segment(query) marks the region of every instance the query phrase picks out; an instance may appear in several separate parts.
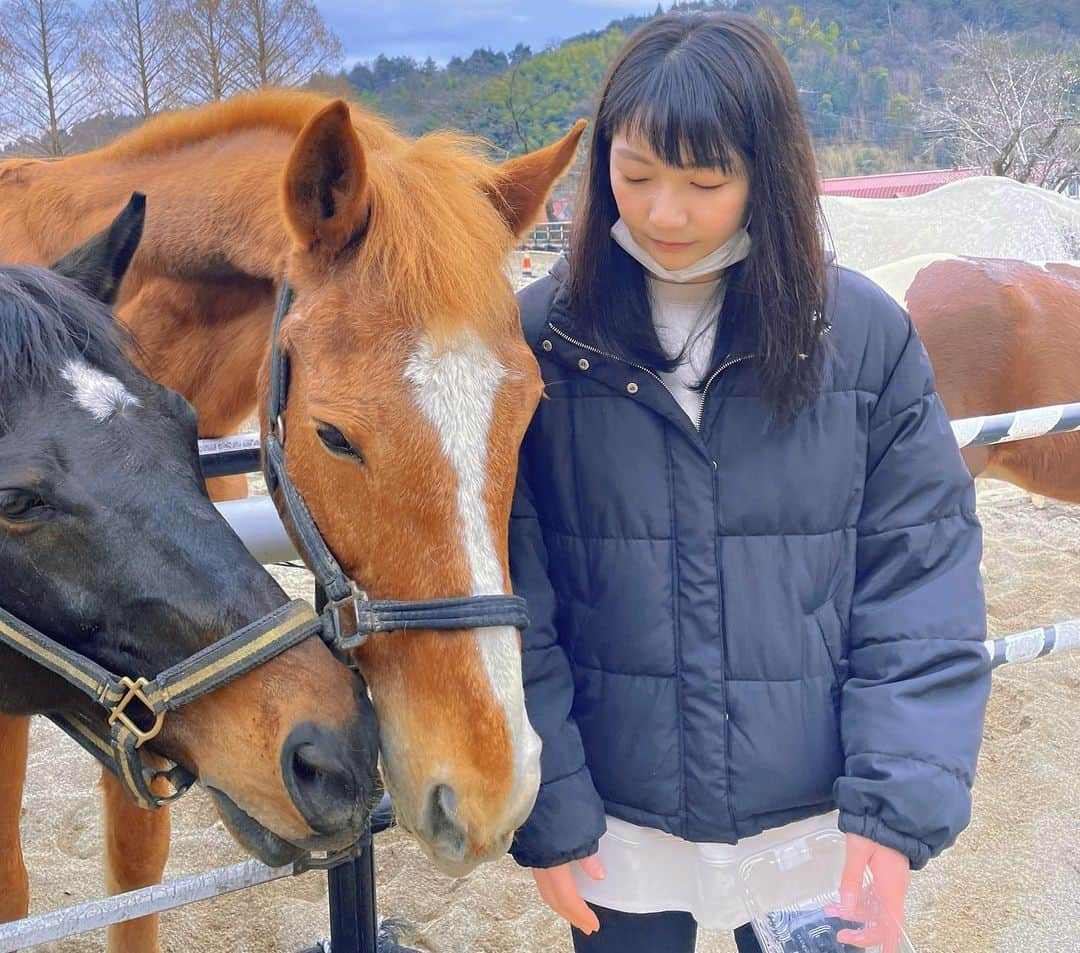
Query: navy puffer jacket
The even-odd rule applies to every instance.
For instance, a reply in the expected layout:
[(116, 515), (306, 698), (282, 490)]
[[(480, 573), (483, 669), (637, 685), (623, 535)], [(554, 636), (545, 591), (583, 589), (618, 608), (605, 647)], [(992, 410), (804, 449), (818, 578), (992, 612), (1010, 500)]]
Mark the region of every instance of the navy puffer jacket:
[(699, 432), (657, 377), (599, 351), (578, 335), (561, 284), (565, 263), (518, 295), (526, 334), (539, 360), (547, 391), (524, 441), (511, 529), (511, 569), (515, 591), (528, 599), (532, 622), (523, 639), (528, 713), (543, 742), (543, 781), (535, 808), (511, 850), (523, 866), (550, 867), (595, 852), (606, 813), (696, 842), (729, 842), (839, 806), (840, 828), (901, 850), (917, 869), (952, 842), (969, 821), (970, 796), (990, 682), (974, 490), (937, 395), (927, 355), (905, 312), (867, 278), (835, 268), (820, 394), (789, 425), (774, 424), (755, 380), (752, 338), (737, 331), (730, 359), (708, 387)]

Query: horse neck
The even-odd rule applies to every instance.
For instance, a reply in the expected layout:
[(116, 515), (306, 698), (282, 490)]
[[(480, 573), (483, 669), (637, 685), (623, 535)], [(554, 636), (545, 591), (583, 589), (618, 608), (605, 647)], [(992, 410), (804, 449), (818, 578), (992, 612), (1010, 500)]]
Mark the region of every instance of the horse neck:
[(139, 358), (150, 376), (185, 395), (199, 415), (199, 434), (204, 437), (221, 436), (236, 432), (255, 408), (258, 374), (268, 349), (274, 305), (274, 287), (271, 281), (237, 276), (226, 280), (156, 277), (140, 280), (124, 285), (125, 291), (116, 313), (131, 330), (140, 346)]
[(13, 231), (1, 241), (12, 259), (46, 264), (106, 225), (135, 190), (147, 193), (147, 219), (139, 249), (125, 282), (117, 312), (138, 341), (145, 370), (161, 382), (183, 393), (199, 412), (201, 433), (206, 436), (232, 433), (254, 409), (258, 370), (268, 347), (275, 284), (283, 272), (288, 240), (277, 203), (280, 177), (293, 140), (283, 132), (242, 129), (219, 139), (159, 153), (116, 158), (92, 153), (59, 162), (36, 164), (6, 178), (0, 171), (0, 208), (20, 207), (21, 244)]
[(66, 184), (76, 196), (93, 182), (89, 202), (110, 212), (137, 190), (147, 194), (147, 218), (136, 261), (159, 274), (217, 280), (239, 275), (273, 280), (280, 275), (288, 243), (277, 200), (281, 174), (294, 139), (283, 132), (265, 129), (240, 129), (210, 140), (155, 153), (139, 154), (119, 160), (93, 152), (64, 162)]

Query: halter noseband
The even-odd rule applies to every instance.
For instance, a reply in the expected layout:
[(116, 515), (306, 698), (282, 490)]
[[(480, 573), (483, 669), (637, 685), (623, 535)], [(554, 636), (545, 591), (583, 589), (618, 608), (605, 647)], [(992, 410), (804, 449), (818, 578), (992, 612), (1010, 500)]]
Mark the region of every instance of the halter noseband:
[[(161, 772), (145, 766), (137, 749), (160, 733), (166, 713), (210, 692), (321, 631), (321, 621), (305, 601), (295, 599), (199, 651), (151, 679), (119, 677), (88, 658), (64, 646), (0, 608), (0, 642), (57, 675), (101, 706), (107, 714), (106, 722), (85, 713), (49, 715), (52, 720), (115, 775), (133, 799), (142, 807), (150, 810), (177, 799), (197, 779), (186, 769), (178, 765)], [(151, 789), (153, 780), (164, 779), (174, 788), (173, 794), (158, 796)], [(153, 724), (142, 729), (136, 719)], [(134, 702), (141, 706), (138, 712), (129, 710)]]
[[(339, 654), (362, 645), (372, 633), (411, 629), (452, 630), (505, 626), (523, 629), (529, 624), (526, 603), (522, 597), (511, 595), (479, 595), (430, 600), (371, 600), (361, 587), (346, 575), (328, 547), (299, 491), (287, 475), (284, 450), (285, 433), (283, 419), (289, 381), (288, 357), (279, 345), (281, 326), (292, 305), (293, 295), (287, 281), (283, 279), (272, 330), (268, 400), (267, 434), (263, 444), (263, 465), (268, 490), (275, 499), (279, 510), (291, 523), (300, 555), (325, 591), (328, 600), (323, 612), (323, 639)], [(342, 620), (342, 611), (349, 611), (353, 618)]]

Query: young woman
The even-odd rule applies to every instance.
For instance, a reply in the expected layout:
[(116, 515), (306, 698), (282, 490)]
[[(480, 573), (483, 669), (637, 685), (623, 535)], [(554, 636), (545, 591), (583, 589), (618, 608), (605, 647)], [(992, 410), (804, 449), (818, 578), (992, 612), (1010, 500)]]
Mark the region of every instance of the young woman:
[[(842, 894), (855, 892), (869, 866), (886, 909), (899, 924), (910, 873), (950, 844), (966, 824), (989, 681), (974, 492), (934, 386), (926, 354), (906, 314), (866, 278), (827, 262), (819, 225), (815, 163), (791, 76), (773, 42), (753, 21), (729, 13), (658, 17), (637, 32), (614, 62), (602, 90), (570, 258), (519, 295), (524, 327), (542, 367), (547, 393), (524, 441), (510, 541), (514, 589), (528, 598), (533, 623), (523, 637), (529, 717), (543, 739), (543, 784), (532, 815), (516, 836), (513, 854), (533, 871), (542, 899), (571, 923), (577, 951), (691, 951), (698, 925), (735, 931), (740, 951), (758, 950), (733, 873), (740, 858), (796, 834), (838, 826), (848, 846)], [(864, 947), (875, 938), (850, 930), (840, 939)]]

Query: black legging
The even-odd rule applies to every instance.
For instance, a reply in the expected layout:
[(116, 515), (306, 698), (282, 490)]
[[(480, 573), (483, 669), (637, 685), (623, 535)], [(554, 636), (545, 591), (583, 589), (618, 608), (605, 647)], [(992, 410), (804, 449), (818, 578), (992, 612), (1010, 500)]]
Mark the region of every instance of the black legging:
[[(685, 912), (667, 912), (643, 914), (625, 913), (589, 904), (598, 917), (601, 929), (587, 936), (572, 927), (573, 944), (576, 953), (693, 953), (696, 944), (697, 924), (692, 915)], [(749, 924), (733, 931), (739, 953), (763, 953)]]

